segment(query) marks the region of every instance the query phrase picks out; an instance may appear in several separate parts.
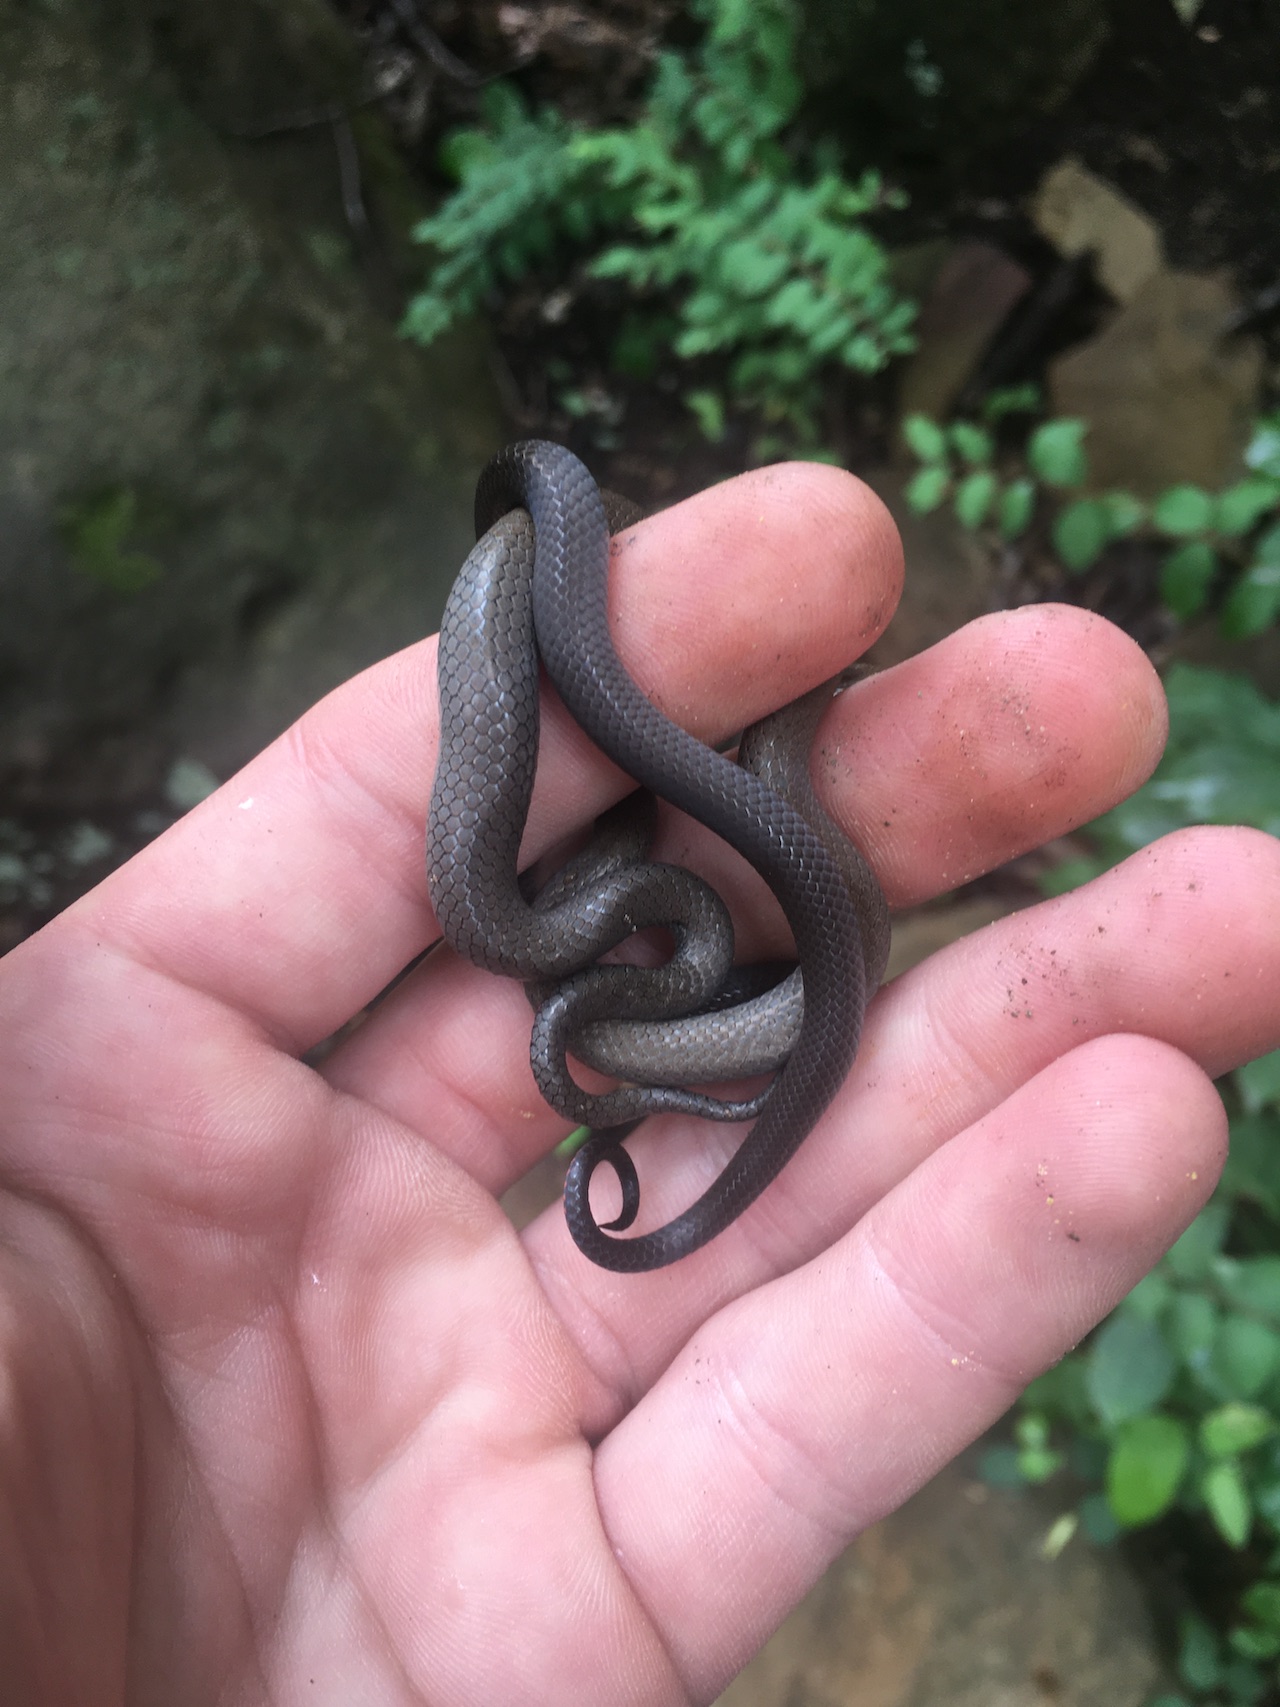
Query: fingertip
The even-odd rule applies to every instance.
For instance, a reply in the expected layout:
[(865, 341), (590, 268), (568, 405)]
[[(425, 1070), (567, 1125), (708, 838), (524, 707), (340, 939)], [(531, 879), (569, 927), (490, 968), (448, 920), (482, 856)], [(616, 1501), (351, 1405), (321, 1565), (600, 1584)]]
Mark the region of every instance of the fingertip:
[(895, 906), (929, 898), (1098, 817), (1145, 781), (1157, 763), (1167, 737), (1167, 709), (1160, 681), (1140, 647), (1106, 619), (1069, 605), (1044, 605), (986, 615), (841, 696), (826, 747), (827, 805), (871, 857)]
[(1051, 663), (1062, 699), (1076, 698), (1092, 722), (1110, 731), (1109, 751), (1119, 761), (1111, 786), (1122, 797), (1147, 780), (1162, 754), (1168, 737), (1168, 703), (1160, 676), (1143, 648), (1118, 625), (1092, 611), (1064, 603), (1049, 603), (991, 615), (973, 626), (996, 625), (1002, 632), (1011, 674), (1020, 667), (1030, 676)]
[[(909, 1218), (930, 1229), (934, 1258), (949, 1245), (959, 1268), (968, 1249), (976, 1296), (987, 1295), (1023, 1363), (1044, 1361), (1044, 1327), (1079, 1335), (1125, 1296), (1199, 1213), (1215, 1187), (1227, 1154), (1227, 1121), (1222, 1101), (1206, 1073), (1181, 1050), (1150, 1036), (1114, 1033), (1087, 1041), (1052, 1062), (965, 1134), (938, 1151), (904, 1189), (908, 1217), (899, 1217), (898, 1251), (917, 1244), (901, 1232)], [(998, 1301), (1012, 1275), (1022, 1296), (1054, 1301), (1024, 1344)]]
[(867, 649), (887, 625), (902, 588), (902, 545), (889, 512), (870, 487), (846, 471), (819, 463), (790, 462), (750, 471), (699, 493), (627, 530), (615, 543), (610, 616), (624, 660), (642, 687), (677, 723), (716, 740), (828, 679)]

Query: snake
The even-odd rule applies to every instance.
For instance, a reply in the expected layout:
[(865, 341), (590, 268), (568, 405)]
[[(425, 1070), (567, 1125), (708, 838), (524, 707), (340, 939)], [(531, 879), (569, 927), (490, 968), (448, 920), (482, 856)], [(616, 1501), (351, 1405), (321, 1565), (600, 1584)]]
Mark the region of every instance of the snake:
[[(808, 779), (808, 743), (833, 690), (828, 686), (743, 733), (737, 762), (676, 725), (641, 691), (618, 657), (607, 617), (611, 506), (575, 454), (547, 440), (523, 440), (500, 450), (479, 475), (475, 501), (476, 541), (446, 601), (437, 656), (441, 738), (427, 817), (427, 886), (441, 934), (454, 951), (484, 969), (526, 982), (537, 1005), (531, 1048), (535, 1077), (550, 1106), (593, 1129), (569, 1166), (564, 1199), (568, 1228), (581, 1253), (604, 1269), (631, 1274), (661, 1268), (698, 1250), (730, 1225), (771, 1183), (829, 1107), (855, 1059), (867, 1002), (882, 977), (889, 939), (887, 905), (870, 865), (821, 810)], [(644, 791), (603, 819), (594, 842), (539, 893), (520, 871), (520, 847), (532, 795), (539, 748), (539, 662), (579, 727)], [(762, 875), (780, 905), (795, 942), (797, 968), (786, 976), (733, 967), (733, 923), (719, 894), (695, 873), (648, 858), (653, 818), (649, 795), (686, 812), (731, 845)], [(644, 1117), (666, 1111), (754, 1123), (718, 1176), (687, 1209), (653, 1231), (620, 1238), (639, 1212), (638, 1176), (622, 1140)], [(600, 956), (652, 925), (671, 931), (675, 952), (659, 968), (600, 964)], [(612, 1166), (622, 1189), (622, 1211), (609, 1223), (596, 1222), (588, 1200), (591, 1177), (602, 1162)], [(568, 1050), (628, 1082), (610, 1093), (582, 1092), (564, 1063)], [(772, 1070), (766, 1091), (734, 1101), (688, 1087)]]

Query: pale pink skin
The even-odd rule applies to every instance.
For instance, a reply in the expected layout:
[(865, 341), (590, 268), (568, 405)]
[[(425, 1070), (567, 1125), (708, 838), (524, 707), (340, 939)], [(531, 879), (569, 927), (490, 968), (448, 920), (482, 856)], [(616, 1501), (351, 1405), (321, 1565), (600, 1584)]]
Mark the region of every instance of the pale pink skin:
[[(846, 1091), (774, 1186), (727, 1234), (676, 1267), (636, 1278), (597, 1271), (571, 1245), (558, 1206), (517, 1236), (495, 1200), (565, 1133), (536, 1095), (527, 1060), (529, 1013), (520, 987), (437, 956), (315, 1072), (296, 1059), (366, 1003), (434, 933), (423, 879), (423, 824), (436, 743), (434, 645), (423, 642), (342, 687), (167, 835), (0, 964), (0, 1522), (0, 1671), (8, 1704), (258, 1704), (659, 1707), (711, 1700), (858, 1529), (902, 1502), (1113, 1307), (1197, 1213), (1216, 1182), (1227, 1134), (1212, 1076), (1280, 1044), (1280, 845), (1250, 830), (1192, 830), (1155, 844), (1091, 886), (978, 931), (883, 990)], [(1142, 652), (1107, 622), (1072, 608), (1042, 607), (986, 618), (842, 696), (824, 723), (813, 771), (830, 809), (863, 842), (895, 907), (924, 900), (1096, 816), (1149, 775), (1165, 737), (1163, 693)], [(614, 553), (614, 613), (623, 658), (670, 715), (714, 739), (835, 673), (882, 631), (899, 593), (902, 554), (876, 497), (843, 472), (795, 464), (744, 476), (635, 528)], [(551, 703), (528, 849), (536, 851), (597, 812), (622, 783)], [(634, 1140), (647, 1226), (691, 1202), (737, 1140), (735, 1131), (673, 1120)], [(753, 876), (687, 821), (667, 820), (665, 852), (697, 859), (733, 899), (748, 949), (777, 946), (780, 929)]]

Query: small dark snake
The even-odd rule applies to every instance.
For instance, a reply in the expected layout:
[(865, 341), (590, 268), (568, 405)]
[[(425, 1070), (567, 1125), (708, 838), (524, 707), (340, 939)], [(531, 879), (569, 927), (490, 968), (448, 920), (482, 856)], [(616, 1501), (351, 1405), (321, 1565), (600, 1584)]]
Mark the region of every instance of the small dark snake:
[[(480, 476), (476, 497), (477, 543), (454, 584), (442, 621), (438, 667), (442, 733), (427, 830), (427, 884), (442, 933), (454, 950), (485, 969), (525, 980), (537, 1007), (531, 1055), (540, 1090), (556, 1110), (595, 1129), (570, 1166), (565, 1192), (567, 1225), (583, 1254), (607, 1269), (635, 1272), (662, 1267), (697, 1249), (730, 1224), (771, 1182), (830, 1104), (854, 1060), (866, 1002), (881, 980), (888, 948), (888, 912), (874, 873), (818, 806), (808, 779), (808, 745), (832, 691), (829, 685), (744, 733), (737, 764), (674, 725), (641, 693), (618, 659), (606, 620), (610, 525), (604, 499), (583, 464), (560, 445), (530, 440), (501, 451)], [(795, 940), (799, 966), (787, 977), (732, 967), (733, 931), (726, 907), (712, 888), (687, 870), (647, 860), (653, 813), (640, 794), (601, 819), (593, 842), (532, 899), (519, 875), (518, 856), (537, 764), (539, 656), (568, 709), (592, 740), (642, 787), (710, 827), (758, 869), (780, 903)], [(724, 1170), (692, 1206), (656, 1231), (617, 1239), (638, 1212), (639, 1182), (620, 1137), (648, 1113), (675, 1111), (719, 1119), (759, 1117)], [(655, 925), (672, 931), (676, 951), (663, 967), (600, 965), (598, 958), (633, 933)], [(588, 1206), (591, 1175), (602, 1161), (613, 1166), (622, 1189), (621, 1215), (601, 1226)], [(776, 1069), (767, 1091), (733, 1102), (683, 1087)], [(572, 1053), (630, 1083), (599, 1095), (580, 1090), (564, 1061)]]

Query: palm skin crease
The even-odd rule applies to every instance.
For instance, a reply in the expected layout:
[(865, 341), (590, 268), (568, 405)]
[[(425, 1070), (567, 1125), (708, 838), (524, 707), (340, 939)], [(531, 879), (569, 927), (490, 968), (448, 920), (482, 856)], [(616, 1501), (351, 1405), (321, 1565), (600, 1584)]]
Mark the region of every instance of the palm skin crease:
[[(885, 987), (871, 1006), (855, 1071), (784, 1174), (721, 1238), (674, 1267), (638, 1277), (597, 1271), (572, 1247), (558, 1207), (517, 1236), (496, 1200), (565, 1134), (532, 1085), (524, 992), (441, 953), (433, 956), (315, 1070), (300, 1057), (363, 1007), (434, 934), (420, 869), (421, 826), (435, 755), (434, 652), (428, 641), (344, 685), (152, 847), (0, 963), (0, 1480), (6, 1516), (0, 1640), (6, 1703), (87, 1704), (595, 1704), (657, 1707), (712, 1700), (840, 1548), (975, 1437), (1124, 1294), (1195, 1215), (1222, 1165), (1226, 1123), (1209, 1077), (1280, 1044), (1280, 863), (1273, 840), (1246, 830), (1189, 831), (1155, 844), (1091, 886), (988, 927)], [(1164, 736), (1163, 696), (1146, 660), (1119, 632), (1080, 610), (1042, 607), (985, 618), (840, 697), (819, 728), (812, 773), (828, 809), (866, 848), (894, 907), (910, 906), (1096, 816), (1150, 773)], [(837, 671), (883, 630), (898, 593), (902, 562), (889, 518), (868, 490), (835, 469), (800, 464), (756, 471), (651, 519), (615, 542), (610, 619), (629, 672), (668, 714), (711, 744)], [(598, 814), (625, 786), (550, 699), (526, 849), (531, 858)], [(738, 1137), (672, 1118), (633, 1139), (653, 1226), (690, 1200)], [(656, 856), (695, 867), (731, 902), (743, 954), (763, 959), (787, 946), (754, 877), (686, 820), (666, 815)]]

